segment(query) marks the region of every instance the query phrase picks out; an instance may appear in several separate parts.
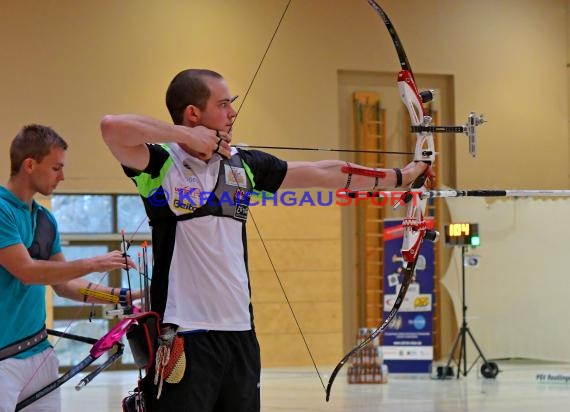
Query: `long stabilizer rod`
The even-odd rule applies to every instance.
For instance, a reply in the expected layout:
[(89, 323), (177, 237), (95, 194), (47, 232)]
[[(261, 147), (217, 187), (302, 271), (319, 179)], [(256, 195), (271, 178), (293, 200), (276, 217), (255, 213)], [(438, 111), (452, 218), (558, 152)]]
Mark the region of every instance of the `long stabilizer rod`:
[[(497, 190), (493, 189), (485, 190), (436, 190), (411, 192), (412, 196), (420, 196), (423, 198), (440, 198), (463, 197), (570, 197), (570, 190)], [(341, 190), (338, 194), (354, 198), (366, 198), (385, 197), (393, 194), (402, 194), (402, 191), (397, 192), (387, 191), (350, 191), (342, 192)]]
[(570, 190), (433, 190), (422, 193), (422, 197), (428, 198), (445, 197), (570, 197)]

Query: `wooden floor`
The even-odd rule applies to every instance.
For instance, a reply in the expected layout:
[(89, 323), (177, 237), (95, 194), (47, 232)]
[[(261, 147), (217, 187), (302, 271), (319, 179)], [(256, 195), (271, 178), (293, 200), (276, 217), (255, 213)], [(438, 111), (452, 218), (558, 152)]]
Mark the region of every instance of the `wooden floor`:
[[(392, 412), (484, 412), (563, 412), (570, 411), (570, 364), (551, 364), (523, 361), (498, 361), (500, 372), (496, 379), (486, 379), (480, 376), (476, 367), (465, 378), (444, 380), (431, 379), (428, 375), (390, 375), (388, 384), (349, 385), (341, 372), (334, 384), (330, 403), (325, 402), (324, 390), (315, 372), (307, 368), (264, 369), (262, 373), (262, 411), (267, 412), (279, 411), (330, 412), (348, 411), (353, 412), (369, 412), (373, 411)], [(133, 386), (137, 375), (133, 372), (105, 372), (80, 391), (75, 391), (74, 386), (82, 376), (76, 377), (62, 387), (63, 412), (86, 412), (119, 411), (121, 399)], [(329, 377), (324, 375), (325, 385)], [(545, 375), (541, 381), (538, 375)]]

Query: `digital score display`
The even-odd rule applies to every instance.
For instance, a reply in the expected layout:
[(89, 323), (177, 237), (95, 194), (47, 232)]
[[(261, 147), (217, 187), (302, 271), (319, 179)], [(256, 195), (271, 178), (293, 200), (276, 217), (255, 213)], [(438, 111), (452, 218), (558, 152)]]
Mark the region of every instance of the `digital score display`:
[(480, 245), (480, 240), (478, 228), (478, 224), (474, 223), (451, 223), (444, 226), (445, 230), (445, 242), (447, 246), (470, 246), (475, 247)]

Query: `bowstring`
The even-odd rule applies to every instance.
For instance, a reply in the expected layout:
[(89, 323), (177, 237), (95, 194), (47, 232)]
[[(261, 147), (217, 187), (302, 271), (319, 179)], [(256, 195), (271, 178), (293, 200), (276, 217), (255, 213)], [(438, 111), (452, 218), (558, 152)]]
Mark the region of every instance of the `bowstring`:
[[(315, 370), (323, 388), (326, 391), (325, 385), (307, 341), (291, 303), (286, 292), (282, 281), (279, 275), (273, 260), (270, 255), (268, 248), (257, 223), (250, 208), (248, 206), (248, 213), (255, 228), (257, 234), (260, 240), (280, 287), (303, 341)], [(228, 133), (230, 133), (237, 118), (242, 109), (256, 79), (280, 28), (286, 14), (293, 0), (289, 0), (286, 5), (275, 28), (266, 48), (240, 104)], [(235, 182), (240, 192), (245, 191), (240, 186), (239, 179), (233, 166), (228, 162)]]

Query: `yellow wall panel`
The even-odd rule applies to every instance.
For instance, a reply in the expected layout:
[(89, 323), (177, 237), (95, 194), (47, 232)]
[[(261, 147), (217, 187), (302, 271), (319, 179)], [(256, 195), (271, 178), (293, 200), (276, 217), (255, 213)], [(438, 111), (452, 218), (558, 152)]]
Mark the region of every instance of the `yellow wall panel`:
[[(340, 305), (341, 297), (341, 275), (340, 271), (307, 271), (291, 272), (290, 271), (278, 273), (286, 293), (290, 301), (295, 302), (301, 301), (322, 302), (336, 302)], [(252, 293), (252, 297), (254, 304), (258, 302), (280, 302), (285, 300), (284, 296), (274, 272), (270, 271), (258, 271), (251, 274)]]
[[(311, 361), (308, 353), (300, 334), (272, 334), (268, 335), (259, 333), (258, 337), (261, 347), (261, 353), (262, 363), (265, 367), (311, 365)], [(325, 333), (319, 334), (309, 333), (305, 333), (306, 340), (321, 373), (330, 373), (333, 367), (340, 359), (343, 355), (342, 346), (342, 333)], [(316, 375), (314, 379), (318, 379)]]
[[(319, 303), (303, 302), (301, 303), (292, 303), (292, 307), (294, 311), (301, 328), (304, 333), (326, 333), (341, 332), (341, 314), (339, 310), (339, 305), (335, 303)], [(265, 334), (296, 333), (298, 330), (291, 313), (289, 306), (285, 303), (257, 303), (254, 308), (254, 312), (257, 332)]]
[[(265, 242), (269, 255), (278, 271), (319, 270), (336, 270), (340, 267), (341, 259), (340, 239), (328, 240), (330, 239), (315, 240), (274, 240)], [(267, 257), (260, 241), (252, 240), (249, 245), (250, 259), (250, 270), (271, 270), (271, 266), (267, 266)]]
[[(338, 239), (340, 235), (340, 217), (341, 207), (336, 205), (326, 206), (280, 206), (258, 205), (251, 207), (251, 211), (255, 220), (264, 239), (310, 239), (321, 238)], [(258, 238), (258, 235), (250, 219), (248, 223), (248, 238)]]

